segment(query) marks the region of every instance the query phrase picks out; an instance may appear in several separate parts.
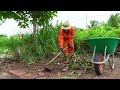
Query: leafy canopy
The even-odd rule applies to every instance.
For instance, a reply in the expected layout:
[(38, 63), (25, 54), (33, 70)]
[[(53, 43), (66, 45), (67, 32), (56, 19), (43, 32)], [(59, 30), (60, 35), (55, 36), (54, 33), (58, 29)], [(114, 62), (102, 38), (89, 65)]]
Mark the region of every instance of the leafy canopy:
[(53, 19), (54, 15), (55, 17), (57, 13), (57, 11), (0, 11), (0, 20), (13, 19), (18, 22), (18, 26), (21, 26), (19, 27), (24, 28), (29, 27), (29, 24), (34, 24), (35, 23), (40, 26), (42, 26), (49, 23), (50, 20)]

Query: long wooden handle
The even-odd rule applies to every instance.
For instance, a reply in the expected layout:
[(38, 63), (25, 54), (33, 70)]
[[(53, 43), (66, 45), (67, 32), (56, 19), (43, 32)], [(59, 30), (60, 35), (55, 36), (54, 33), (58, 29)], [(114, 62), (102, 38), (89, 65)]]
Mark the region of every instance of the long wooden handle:
[[(61, 54), (62, 54), (62, 51), (60, 52), (48, 63), (45, 65), (48, 65), (53, 61)], [(68, 46), (63, 50), (64, 52), (68, 47)]]

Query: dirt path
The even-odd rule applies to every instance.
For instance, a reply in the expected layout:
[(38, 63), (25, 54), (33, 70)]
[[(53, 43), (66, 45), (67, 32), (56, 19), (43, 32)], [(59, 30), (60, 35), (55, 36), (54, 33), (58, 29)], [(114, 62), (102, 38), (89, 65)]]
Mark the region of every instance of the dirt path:
[[(4, 63), (0, 64), (0, 79), (120, 79), (120, 54), (116, 56), (115, 57), (115, 66), (114, 70), (111, 70), (109, 66), (108, 67), (108, 63), (106, 63), (105, 68), (102, 74), (103, 75), (98, 76), (94, 71), (94, 69), (86, 70), (88, 71), (84, 70), (68, 70), (64, 72), (65, 71), (61, 71), (61, 69), (59, 69), (61, 66), (57, 64), (59, 60), (57, 60), (53, 63), (50, 65), (49, 66), (50, 70), (51, 68), (52, 70), (51, 72), (47, 72), (43, 71), (44, 67), (44, 64), (28, 65), (22, 64), (18, 62), (14, 61), (10, 62), (6, 65), (6, 63)], [(88, 57), (89, 55), (85, 58), (90, 59), (91, 57), (92, 56)], [(58, 59), (60, 59), (59, 57)], [(45, 61), (44, 63), (46, 63)], [(7, 69), (6, 67), (7, 65)]]
[(21, 78), (11, 73), (6, 70), (5, 69), (4, 67), (0, 67), (0, 79), (19, 79)]
[(10, 74), (1, 70), (0, 71), (0, 79), (17, 79), (17, 77)]

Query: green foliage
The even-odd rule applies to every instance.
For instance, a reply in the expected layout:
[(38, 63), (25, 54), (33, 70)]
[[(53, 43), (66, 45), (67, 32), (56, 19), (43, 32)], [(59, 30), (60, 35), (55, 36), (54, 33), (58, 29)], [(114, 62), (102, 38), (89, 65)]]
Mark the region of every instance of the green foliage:
[(9, 37), (5, 34), (2, 34), (1, 33), (0, 38), (3, 37)]
[(90, 28), (95, 27), (99, 25), (99, 22), (95, 20), (91, 20), (93, 21), (90, 21), (90, 27), (89, 25)]
[(22, 43), (17, 36), (5, 37), (7, 36), (3, 36), (1, 37), (0, 38), (0, 53), (3, 54), (7, 53), (11, 52), (9, 53), (14, 52), (12, 53), (16, 54), (17, 47)]
[[(53, 27), (51, 24), (49, 25), (44, 26), (44, 28), (39, 29), (37, 35), (36, 33), (37, 39), (36, 37), (37, 43), (34, 41), (33, 42), (32, 35), (28, 34), (22, 36), (24, 37), (20, 38), (20, 36), (16, 35), (12, 36), (9, 38), (5, 38), (5, 37), (1, 39), (0, 38), (1, 45), (0, 43), (1, 47), (6, 47), (10, 52), (14, 52), (11, 54), (15, 54), (13, 56), (18, 59), (22, 61), (30, 64), (31, 63), (36, 63), (37, 61), (41, 61), (43, 59), (48, 58), (52, 55), (53, 55), (59, 51), (58, 48), (59, 50), (58, 41), (58, 36), (61, 25), (61, 22), (60, 25), (56, 25), (56, 27)], [(2, 48), (1, 50), (3, 50)]]
[(0, 53), (2, 54), (3, 53), (4, 55), (6, 48), (7, 50), (7, 41), (10, 40), (6, 37), (2, 36), (0, 38)]
[(113, 27), (118, 28), (118, 24), (120, 24), (120, 14), (118, 13), (117, 12), (114, 16), (113, 13), (108, 20), (108, 22), (107, 22), (109, 26)]
[(40, 26), (45, 25), (43, 24), (48, 24), (49, 19), (50, 20), (55, 16), (56, 16), (57, 11), (0, 11), (0, 20), (10, 19), (14, 18), (13, 19), (19, 22), (18, 26), (22, 26), (20, 27), (24, 26), (26, 26), (22, 28), (24, 28), (30, 24), (28, 23), (32, 23), (33, 25), (34, 20), (33, 22), (33, 18), (36, 17), (37, 18), (37, 22), (36, 23)]
[(90, 28), (92, 29), (87, 29), (82, 31), (78, 30), (76, 30), (75, 38), (75, 42), (77, 47), (77, 50), (80, 54), (82, 51), (82, 53), (86, 52), (90, 52), (90, 49), (86, 40), (86, 39), (90, 38), (103, 37), (120, 37), (120, 29), (116, 29), (113, 27), (114, 28), (110, 27), (109, 26), (109, 30), (108, 27), (107, 29), (108, 25), (99, 25), (101, 26)]
[(0, 37), (0, 47), (2, 47), (6, 46), (6, 45), (8, 38), (4, 37)]
[(43, 26), (50, 23), (48, 22), (53, 19), (54, 15), (55, 17), (57, 13), (57, 11), (0, 11), (0, 20), (3, 21), (7, 19), (13, 19), (18, 22), (18, 26), (20, 26), (20, 28), (24, 28), (29, 27), (29, 24), (33, 24), (33, 32), (34, 30), (33, 34), (37, 33), (36, 32), (36, 25), (39, 25), (39, 27)]
[(37, 36), (36, 34), (37, 38), (37, 43), (33, 42), (35, 41), (29, 40), (30, 39), (28, 36), (28, 39), (24, 40), (26, 38), (22, 39), (27, 42), (29, 43), (27, 43), (23, 46), (21, 48), (20, 60), (22, 60), (24, 62), (30, 63), (29, 64), (38, 62), (39, 61), (44, 60), (47, 56), (47, 58), (58, 52), (59, 47), (58, 46), (58, 37), (59, 29), (55, 28), (57, 27), (53, 28), (51, 25), (48, 25), (44, 26), (44, 28), (40, 28), (42, 29), (38, 30)]
[(83, 69), (87, 70), (92, 68), (94, 66), (89, 62), (88, 62), (83, 59), (79, 58), (81, 56), (74, 54), (74, 58), (73, 59), (67, 66), (68, 69), (72, 70), (79, 69)]
[(19, 37), (12, 36), (8, 39), (10, 40), (7, 42), (8, 49), (15, 51), (16, 48), (20, 43)]

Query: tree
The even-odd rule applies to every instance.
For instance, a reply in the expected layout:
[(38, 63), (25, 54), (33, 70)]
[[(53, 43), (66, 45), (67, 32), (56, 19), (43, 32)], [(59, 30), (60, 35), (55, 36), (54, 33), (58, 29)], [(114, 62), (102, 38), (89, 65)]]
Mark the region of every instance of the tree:
[(120, 26), (118, 26), (120, 22), (120, 14), (118, 13), (117, 12), (114, 16), (113, 13), (108, 20), (107, 22), (109, 26), (110, 25), (112, 27), (118, 28)]
[(48, 24), (50, 20), (52, 20), (55, 15), (56, 17), (57, 11), (0, 11), (0, 20), (13, 19), (18, 22), (18, 26), (20, 26), (20, 28), (24, 28), (29, 27), (29, 24), (33, 24), (33, 33), (34, 35), (37, 31), (36, 30), (36, 25), (43, 26), (46, 24)]
[(91, 20), (93, 21), (90, 21), (90, 25), (86, 26), (89, 28), (95, 27), (99, 25), (101, 23), (95, 20)]
[(3, 37), (9, 37), (5, 34), (0, 34), (0, 38)]
[(99, 22), (95, 20), (91, 20), (93, 21), (90, 21), (90, 27), (94, 27), (99, 25)]

